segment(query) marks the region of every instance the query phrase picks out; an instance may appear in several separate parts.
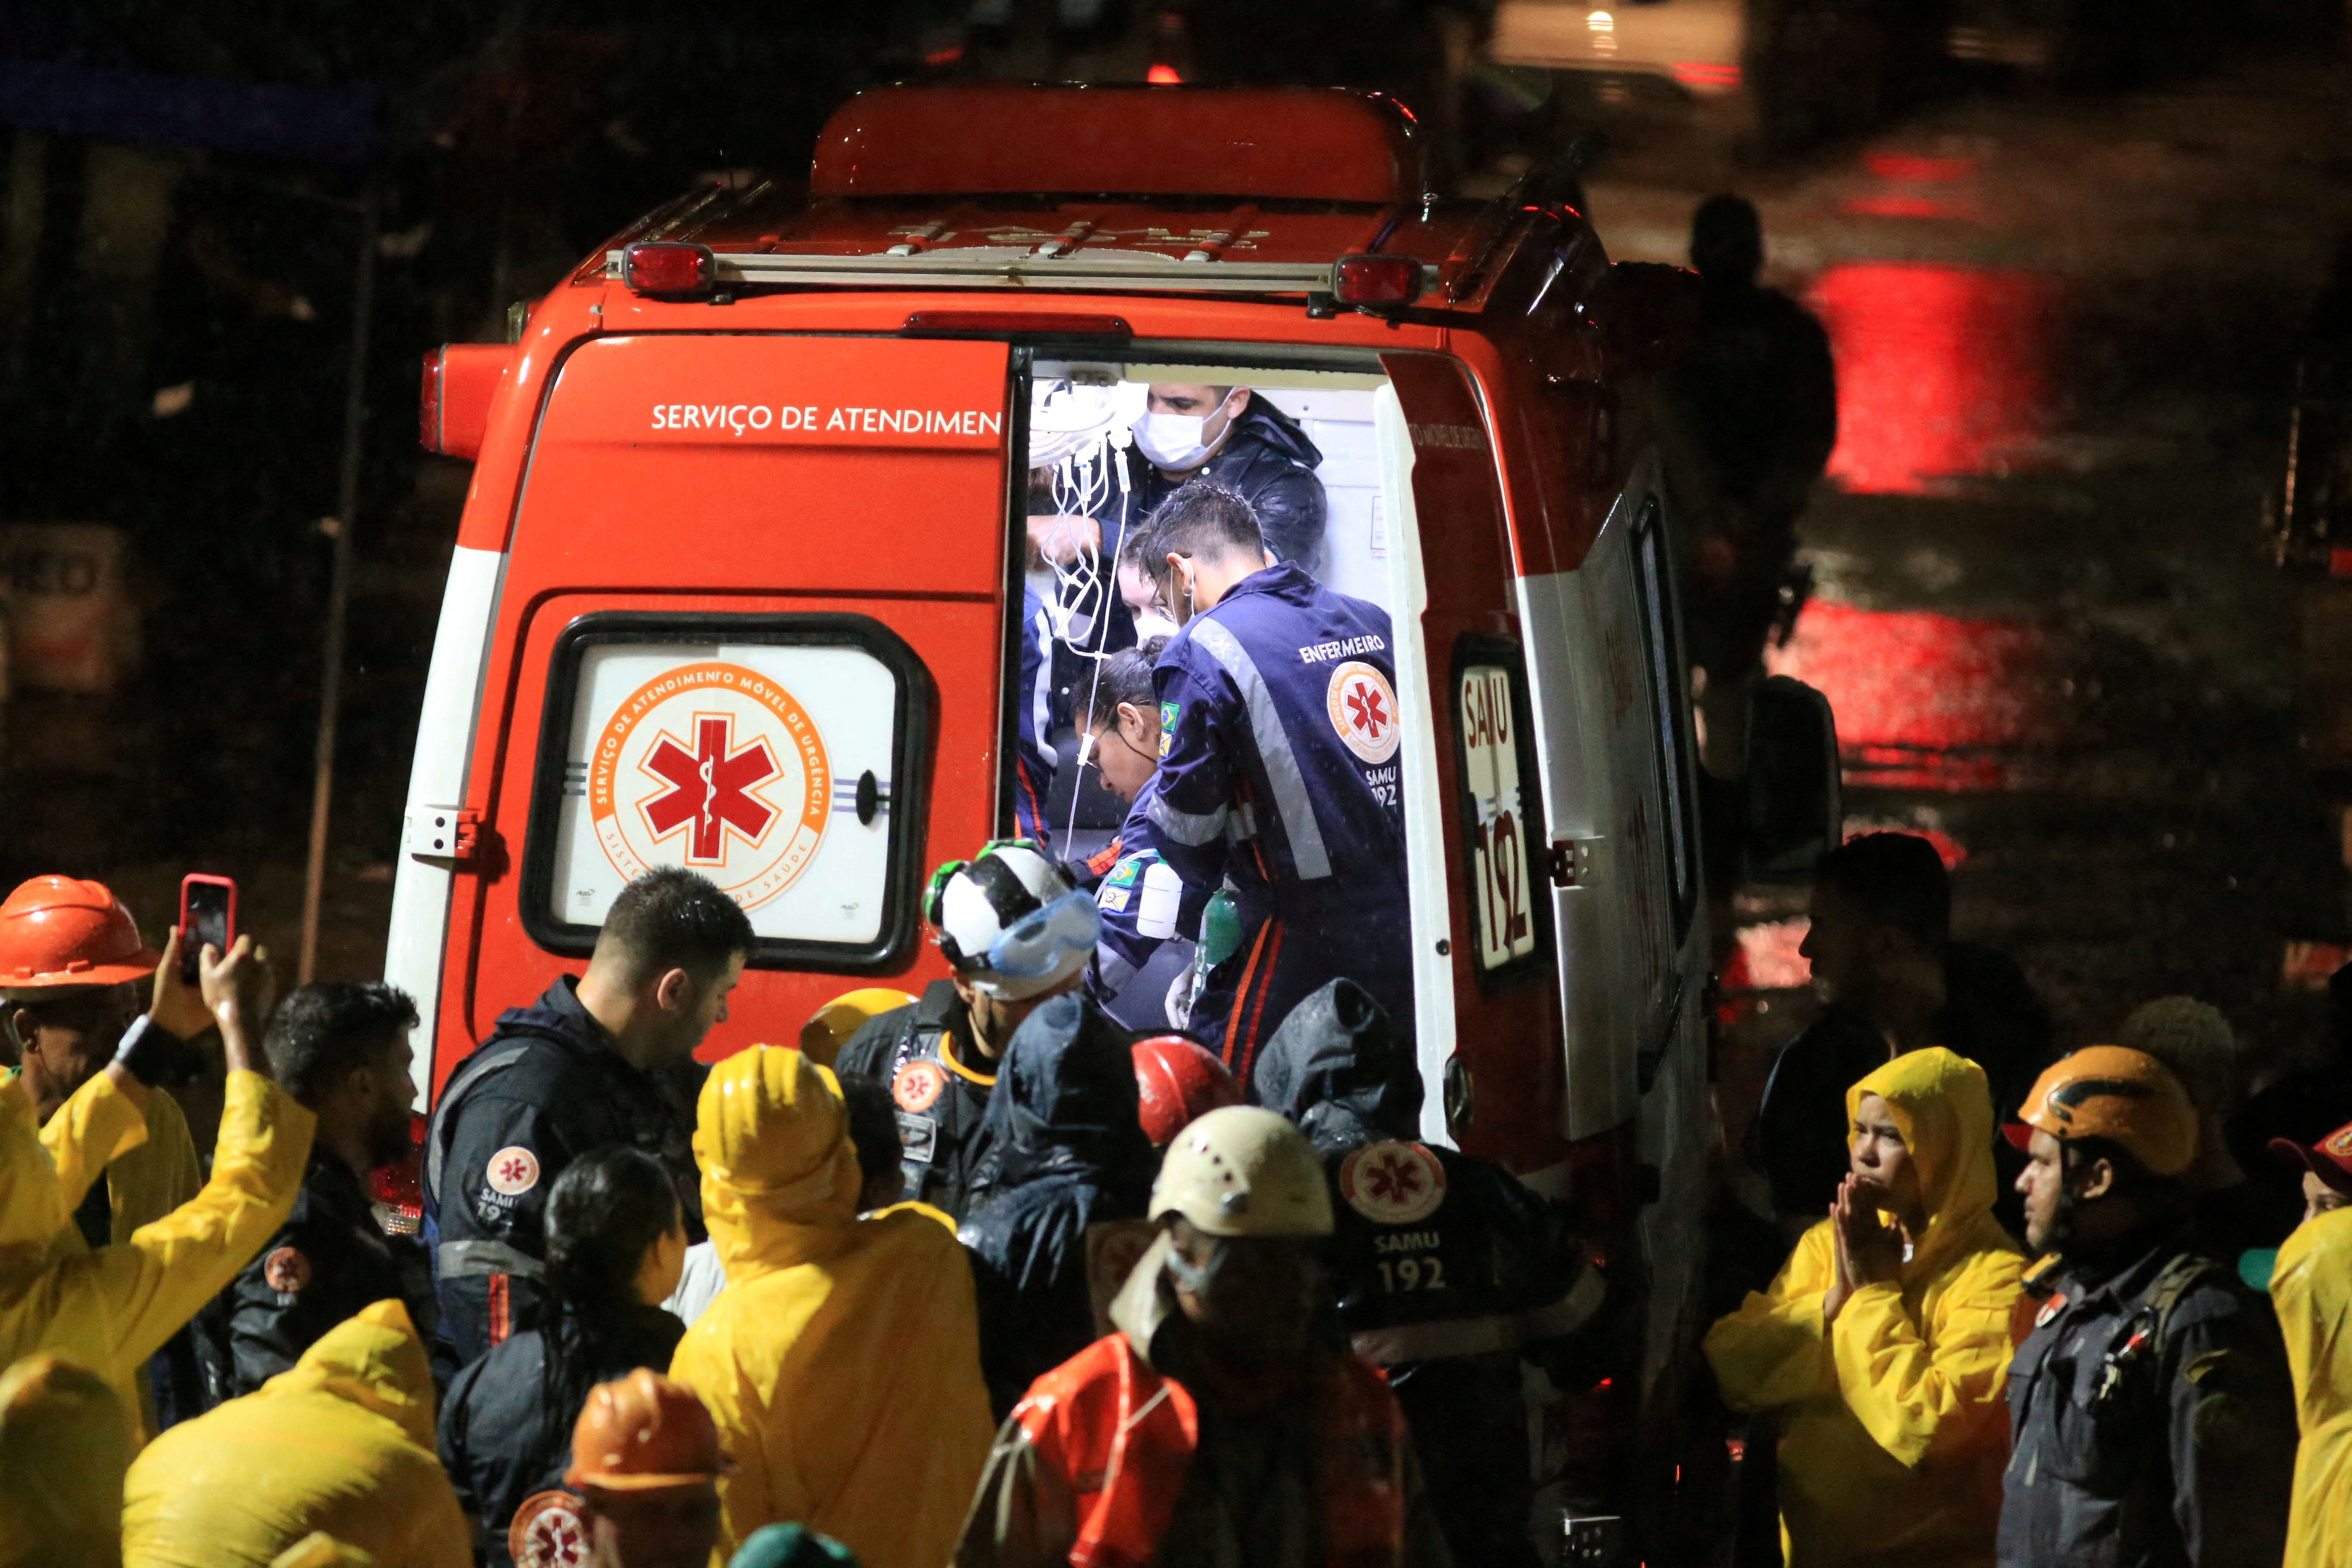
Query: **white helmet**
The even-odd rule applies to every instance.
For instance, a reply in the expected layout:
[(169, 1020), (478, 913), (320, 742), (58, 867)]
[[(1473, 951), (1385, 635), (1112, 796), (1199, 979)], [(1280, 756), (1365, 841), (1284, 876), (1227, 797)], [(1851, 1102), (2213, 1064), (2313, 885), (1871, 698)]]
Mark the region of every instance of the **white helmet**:
[(1150, 1215), (1156, 1222), (1170, 1214), (1180, 1215), (1200, 1231), (1214, 1237), (1319, 1237), (1332, 1235), (1334, 1223), (1326, 1173), (1310, 1141), (1285, 1118), (1262, 1107), (1233, 1106), (1209, 1111), (1185, 1127), (1169, 1149), (1152, 1191)]
[(1067, 873), (1036, 842), (1020, 839), (991, 842), (973, 861), (948, 861), (935, 871), (927, 891), (924, 912), (957, 976), (994, 999), (1014, 1002), (1041, 994), (1079, 973), (1092, 955), (1100, 930), (1099, 914), (1090, 895), (1076, 888)]

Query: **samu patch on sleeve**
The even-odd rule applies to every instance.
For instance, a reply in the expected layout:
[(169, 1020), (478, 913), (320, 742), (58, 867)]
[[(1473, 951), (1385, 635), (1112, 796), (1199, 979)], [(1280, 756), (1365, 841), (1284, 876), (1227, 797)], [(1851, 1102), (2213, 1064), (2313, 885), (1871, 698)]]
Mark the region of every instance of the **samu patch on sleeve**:
[(312, 1268), (305, 1254), (293, 1246), (281, 1246), (269, 1253), (263, 1261), (263, 1280), (270, 1289), (284, 1297), (299, 1296), (312, 1279)]

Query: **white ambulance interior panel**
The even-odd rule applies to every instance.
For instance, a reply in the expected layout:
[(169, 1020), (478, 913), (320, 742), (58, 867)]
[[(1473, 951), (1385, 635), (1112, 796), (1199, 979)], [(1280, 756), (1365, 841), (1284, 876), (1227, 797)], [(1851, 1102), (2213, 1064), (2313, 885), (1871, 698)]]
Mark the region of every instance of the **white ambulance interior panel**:
[[(1402, 508), (1391, 491), (1410, 468), (1410, 453), (1384, 467), (1377, 409), (1395, 399), (1381, 374), (1183, 363), (1039, 360), (1031, 366), (1031, 458), (1059, 454), (1054, 484), (1057, 509), (1126, 521), (1121, 532), (1142, 521), (1143, 505), (1118, 484), (1110, 454), (1125, 455), (1129, 427), (1144, 415), (1150, 384), (1243, 385), (1298, 424), (1323, 457), (1316, 472), (1328, 500), (1322, 579), (1330, 588), (1381, 605), (1396, 620), (1398, 573), (1388, 522)], [(1047, 812), (1058, 856), (1075, 860), (1094, 854), (1116, 837), (1126, 809), (1079, 761), (1079, 739), (1066, 722), (1052, 740), (1057, 772)], [(1148, 1028), (1163, 1021), (1158, 1000), (1192, 961), (1191, 943), (1176, 938), (1123, 990), (1114, 1007), (1129, 1026)], [(1086, 560), (1058, 570), (1032, 561), (1027, 584), (1045, 604), (1068, 595), (1071, 573), (1111, 574), (1112, 563)], [(1078, 403), (1108, 414), (1099, 431), (1073, 441), (1074, 426), (1087, 421), (1066, 411)], [(1393, 653), (1400, 672), (1421, 655), (1417, 637), (1400, 626)], [(1412, 769), (1405, 770), (1407, 823), (1435, 808), (1433, 799), (1416, 802)], [(1059, 416), (1048, 413), (1046, 400), (1056, 383), (1079, 391)], [(1175, 629), (1164, 620), (1139, 617), (1139, 636), (1164, 635)], [(1055, 626), (1052, 632), (1082, 644), (1086, 629)], [(1078, 692), (1071, 704), (1082, 711), (1086, 697)]]

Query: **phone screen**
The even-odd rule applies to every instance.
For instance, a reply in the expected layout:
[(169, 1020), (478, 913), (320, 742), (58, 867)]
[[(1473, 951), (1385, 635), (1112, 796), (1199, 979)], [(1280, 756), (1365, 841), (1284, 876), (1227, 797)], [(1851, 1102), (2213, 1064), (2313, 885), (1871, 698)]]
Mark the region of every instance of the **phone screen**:
[(183, 980), (189, 984), (198, 984), (200, 954), (207, 943), (225, 953), (231, 941), (230, 920), (233, 889), (224, 883), (191, 881), (184, 886), (184, 914), (181, 953)]

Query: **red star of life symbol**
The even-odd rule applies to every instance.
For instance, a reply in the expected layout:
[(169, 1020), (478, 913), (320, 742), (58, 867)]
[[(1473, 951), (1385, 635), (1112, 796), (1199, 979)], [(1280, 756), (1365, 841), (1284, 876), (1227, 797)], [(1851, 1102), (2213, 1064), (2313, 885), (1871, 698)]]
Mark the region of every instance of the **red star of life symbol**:
[(723, 837), (727, 828), (757, 844), (775, 816), (775, 810), (750, 792), (781, 772), (765, 737), (732, 751), (732, 716), (702, 714), (696, 718), (696, 750), (691, 755), (665, 732), (641, 765), (670, 783), (671, 788), (642, 807), (656, 840), (692, 823), (687, 858), (689, 863), (715, 864), (724, 861)]
[(500, 1163), (497, 1173), (500, 1180), (511, 1184), (518, 1184), (532, 1173), (530, 1162), (520, 1155), (514, 1155)]
[(1402, 1205), (1409, 1203), (1420, 1194), (1423, 1183), (1423, 1172), (1415, 1162), (1399, 1153), (1391, 1152), (1381, 1156), (1368, 1173), (1370, 1195), (1379, 1202)]
[(1354, 711), (1356, 725), (1371, 740), (1378, 741), (1383, 727), (1392, 721), (1384, 710), (1381, 693), (1360, 679), (1350, 687), (1346, 699), (1348, 706)]

